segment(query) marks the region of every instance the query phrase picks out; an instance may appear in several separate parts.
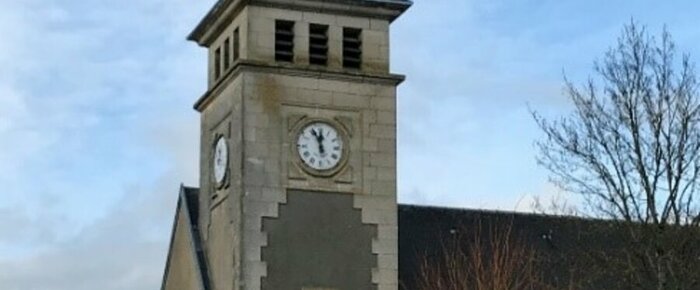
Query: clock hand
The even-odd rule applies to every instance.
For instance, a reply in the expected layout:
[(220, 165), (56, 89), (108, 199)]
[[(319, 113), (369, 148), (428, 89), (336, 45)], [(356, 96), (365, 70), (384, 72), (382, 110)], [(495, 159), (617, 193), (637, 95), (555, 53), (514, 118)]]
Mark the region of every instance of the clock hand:
[(322, 156), (323, 154), (324, 156), (325, 152), (323, 144), (323, 138), (319, 138), (318, 140), (319, 148), (319, 152)]
[(319, 153), (323, 155), (325, 152), (323, 145), (324, 135), (323, 137), (323, 132), (322, 127), (320, 130), (319, 128), (319, 133), (317, 136), (317, 141), (319, 145)]

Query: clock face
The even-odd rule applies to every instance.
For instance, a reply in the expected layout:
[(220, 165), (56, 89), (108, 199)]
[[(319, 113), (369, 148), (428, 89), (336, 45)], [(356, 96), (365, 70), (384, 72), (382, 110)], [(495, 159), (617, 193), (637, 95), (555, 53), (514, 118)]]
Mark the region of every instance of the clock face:
[(225, 138), (222, 136), (217, 139), (215, 146), (213, 165), (214, 175), (216, 183), (220, 185), (223, 183), (225, 177), (227, 172), (228, 156), (228, 147)]
[(303, 127), (298, 136), (297, 145), (298, 154), (302, 161), (308, 166), (313, 169), (321, 171), (329, 170), (335, 168), (339, 163), (343, 154), (343, 141), (336, 128), (325, 122), (313, 122)]

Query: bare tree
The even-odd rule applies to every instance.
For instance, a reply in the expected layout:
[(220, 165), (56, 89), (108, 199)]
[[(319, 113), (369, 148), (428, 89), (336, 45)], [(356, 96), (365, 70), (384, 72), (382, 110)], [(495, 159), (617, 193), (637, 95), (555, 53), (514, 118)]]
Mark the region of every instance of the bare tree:
[(632, 21), (623, 30), (615, 46), (606, 53), (603, 61), (595, 65), (596, 78), (579, 87), (566, 79), (566, 92), (575, 107), (573, 114), (554, 120), (548, 120), (536, 112), (532, 114), (546, 137), (537, 143), (539, 149), (538, 162), (550, 171), (552, 179), (562, 189), (583, 196), (587, 206), (584, 214), (609, 220), (626, 233), (629, 240), (616, 254), (603, 259), (606, 265), (621, 273), (625, 286), (637, 289), (698, 289), (700, 278), (700, 237), (697, 233), (700, 222), (698, 176), (700, 172), (700, 99), (695, 71), (688, 55), (683, 55), (677, 62), (675, 47), (670, 35), (665, 29), (658, 39), (649, 35), (645, 29)]

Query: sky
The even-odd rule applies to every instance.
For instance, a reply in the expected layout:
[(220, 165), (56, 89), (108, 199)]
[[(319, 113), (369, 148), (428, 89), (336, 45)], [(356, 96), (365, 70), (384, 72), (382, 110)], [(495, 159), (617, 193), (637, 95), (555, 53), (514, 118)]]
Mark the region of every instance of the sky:
[[(199, 117), (191, 105), (206, 90), (206, 52), (184, 38), (213, 4), (215, 0), (0, 0), (0, 241), (0, 288), (10, 290), (156, 289), (160, 286), (180, 183), (197, 186)], [(403, 203), (506, 210), (529, 211), (533, 196), (550, 199), (562, 194), (547, 181), (547, 172), (537, 166), (533, 142), (542, 137), (530, 115), (530, 108), (556, 117), (572, 109), (562, 91), (563, 75), (580, 84), (592, 73), (593, 64), (612, 45), (623, 26), (633, 18), (657, 35), (666, 24), (681, 51), (700, 57), (700, 32), (696, 24), (700, 4), (693, 1), (595, 1), (416, 0), (414, 6), (392, 25), (391, 71), (408, 76), (398, 93), (398, 200)]]

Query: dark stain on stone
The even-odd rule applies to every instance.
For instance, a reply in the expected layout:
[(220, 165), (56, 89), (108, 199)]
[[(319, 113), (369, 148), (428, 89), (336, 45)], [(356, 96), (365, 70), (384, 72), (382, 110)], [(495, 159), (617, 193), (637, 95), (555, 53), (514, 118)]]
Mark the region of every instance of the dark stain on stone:
[(275, 112), (279, 110), (280, 97), (281, 91), (279, 85), (275, 79), (271, 76), (260, 76), (258, 84), (258, 90), (257, 90), (260, 94), (259, 98), (262, 103), (263, 111), (266, 112)]

